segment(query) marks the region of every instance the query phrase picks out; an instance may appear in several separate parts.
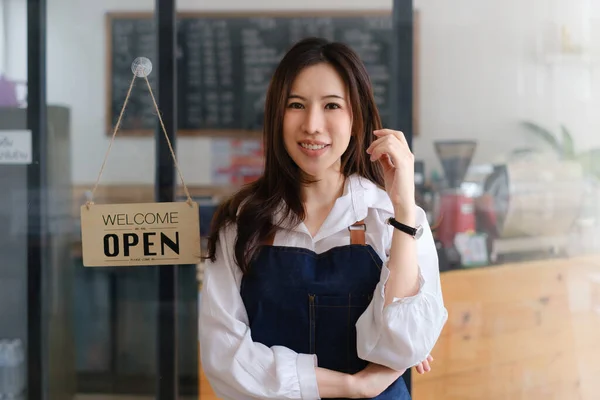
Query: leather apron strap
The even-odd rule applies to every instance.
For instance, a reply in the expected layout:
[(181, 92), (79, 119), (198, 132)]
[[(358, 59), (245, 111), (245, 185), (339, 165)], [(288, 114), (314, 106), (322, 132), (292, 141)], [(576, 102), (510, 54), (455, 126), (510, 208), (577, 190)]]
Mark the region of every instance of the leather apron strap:
[[(366, 238), (365, 234), (366, 230), (366, 225), (363, 220), (358, 221), (349, 227), (350, 234), (351, 244), (356, 245), (366, 245)], [(267, 237), (263, 240), (262, 244), (268, 246), (273, 246), (275, 234), (274, 234)]]
[(365, 234), (366, 230), (366, 225), (363, 219), (355, 223), (349, 227), (351, 239), (351, 244), (356, 245), (366, 245), (366, 238)]
[(274, 242), (275, 232), (274, 233), (268, 236), (263, 240), (262, 244), (268, 246), (272, 246)]

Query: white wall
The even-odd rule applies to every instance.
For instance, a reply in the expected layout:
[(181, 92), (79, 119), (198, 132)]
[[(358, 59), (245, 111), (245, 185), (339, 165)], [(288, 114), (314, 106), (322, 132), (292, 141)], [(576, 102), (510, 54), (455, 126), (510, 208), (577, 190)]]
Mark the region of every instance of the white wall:
[[(474, 161), (483, 162), (498, 159), (497, 153), (507, 152), (515, 147), (534, 143), (526, 133), (516, 125), (522, 119), (533, 119), (558, 131), (558, 124), (563, 123), (572, 130), (580, 147), (600, 144), (600, 115), (597, 111), (600, 104), (600, 83), (597, 78), (598, 68), (593, 71), (578, 65), (567, 67), (559, 65), (547, 66), (535, 60), (538, 44), (544, 42), (549, 25), (569, 24), (574, 36), (587, 37), (582, 33), (592, 24), (583, 20), (598, 14), (598, 1), (595, 10), (589, 6), (594, 0), (495, 0), (479, 1), (475, 0), (433, 1), (424, 0), (415, 2), (422, 11), (421, 112), (422, 136), (415, 141), (415, 153), (429, 161), (435, 158), (432, 140), (439, 138), (475, 138), (480, 142)], [(587, 40), (598, 49), (600, 37), (592, 38), (588, 28)]]
[[(27, 77), (27, 43), (26, 4), (26, 0), (0, 0), (0, 4), (3, 10), (0, 14), (3, 14), (0, 20), (0, 40), (2, 40), (3, 33), (6, 32), (5, 42), (0, 47), (5, 46), (1, 59), (6, 54), (6, 58), (0, 64), (0, 71), (2, 72), (12, 80), (25, 81)], [(1, 71), (4, 66), (6, 71)]]
[[(600, 144), (600, 99), (600, 68), (576, 64), (572, 66), (546, 65), (536, 60), (536, 51), (562, 23), (568, 24), (574, 39), (585, 41), (596, 50), (600, 49), (600, 34), (592, 26), (600, 26), (600, 4), (592, 0), (415, 0), (415, 5), (421, 12), (420, 135), (414, 142), (416, 157), (426, 160), (428, 172), (438, 165), (432, 142), (437, 139), (476, 138), (479, 143), (474, 162), (485, 162), (497, 159), (514, 148), (535, 143), (517, 124), (522, 119), (532, 119), (558, 130), (558, 123), (565, 123), (576, 135), (576, 145), (581, 148)], [(75, 183), (94, 183), (110, 139), (104, 134), (105, 114), (105, 11), (153, 10), (154, 0), (100, 0), (94, 1), (48, 0), (48, 97), (50, 102), (68, 105), (72, 110), (72, 143), (73, 179)], [(152, 182), (154, 171), (154, 146), (149, 138), (119, 138), (113, 147), (101, 183), (127, 183)], [(211, 156), (208, 139), (180, 138), (178, 142), (178, 156), (187, 182), (202, 184), (210, 183)], [(240, 0), (223, 0), (216, 2), (179, 0), (179, 10), (210, 9), (221, 10), (298, 8), (298, 3), (266, 0), (247, 2)], [(310, 0), (301, 4), (310, 9), (391, 9), (391, 0), (331, 0), (327, 2)], [(15, 45), (11, 47), (11, 73), (21, 79), (25, 62), (24, 27), (15, 21), (10, 33)], [(25, 21), (24, 0), (7, 0), (22, 6), (11, 8), (12, 12), (23, 12), (21, 21)]]
[(5, 11), (6, 5), (4, 0), (0, 0), (0, 75), (6, 73), (6, 69), (7, 50), (5, 42), (6, 42), (5, 37), (7, 36), (5, 32), (9, 30), (6, 22), (4, 20), (6, 15), (9, 15)]

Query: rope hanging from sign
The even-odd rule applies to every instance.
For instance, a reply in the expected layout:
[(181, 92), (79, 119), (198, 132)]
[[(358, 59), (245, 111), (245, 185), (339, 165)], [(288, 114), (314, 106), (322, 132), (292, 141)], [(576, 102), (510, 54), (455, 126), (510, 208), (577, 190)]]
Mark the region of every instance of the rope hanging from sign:
[(111, 149), (115, 138), (120, 126), (124, 112), (128, 102), (135, 81), (137, 77), (143, 77), (145, 80), (156, 111), (158, 116), (162, 131), (165, 137), (177, 171), (187, 198), (186, 202), (191, 206), (193, 201), (186, 185), (184, 181), (183, 176), (179, 167), (176, 156), (164, 125), (158, 105), (155, 98), (149, 81), (148, 76), (152, 70), (152, 65), (150, 60), (144, 57), (138, 57), (133, 61), (132, 66), (133, 76), (122, 108), (120, 112), (119, 117), (113, 131), (111, 139), (94, 186), (91, 192), (90, 198), (86, 203), (87, 208), (94, 204), (93, 199), (103, 172)]

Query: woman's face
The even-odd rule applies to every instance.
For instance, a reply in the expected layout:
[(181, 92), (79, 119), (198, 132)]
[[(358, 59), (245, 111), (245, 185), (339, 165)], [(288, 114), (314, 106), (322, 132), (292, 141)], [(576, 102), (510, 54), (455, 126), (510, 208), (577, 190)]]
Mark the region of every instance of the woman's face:
[(351, 136), (352, 122), (352, 113), (345, 83), (333, 67), (326, 63), (322, 63), (303, 69), (293, 83), (287, 102), (283, 123), (283, 138), (287, 152), (300, 169), (306, 174), (319, 179), (328, 173), (340, 173), (341, 157), (348, 147)]

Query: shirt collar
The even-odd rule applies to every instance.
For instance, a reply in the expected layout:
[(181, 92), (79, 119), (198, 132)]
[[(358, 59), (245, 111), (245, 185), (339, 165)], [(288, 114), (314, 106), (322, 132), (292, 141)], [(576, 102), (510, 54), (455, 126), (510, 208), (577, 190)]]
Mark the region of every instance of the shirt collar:
[[(369, 180), (355, 174), (346, 179), (345, 183), (343, 193), (336, 201), (333, 208), (314, 239), (316, 241), (347, 228), (356, 222), (365, 219), (370, 208), (378, 209), (393, 216), (393, 208), (390, 199), (385, 191)], [(301, 223), (295, 226), (284, 226), (283, 228), (308, 234), (305, 224)], [(274, 215), (273, 222), (275, 223), (281, 219), (282, 215), (282, 207)]]

